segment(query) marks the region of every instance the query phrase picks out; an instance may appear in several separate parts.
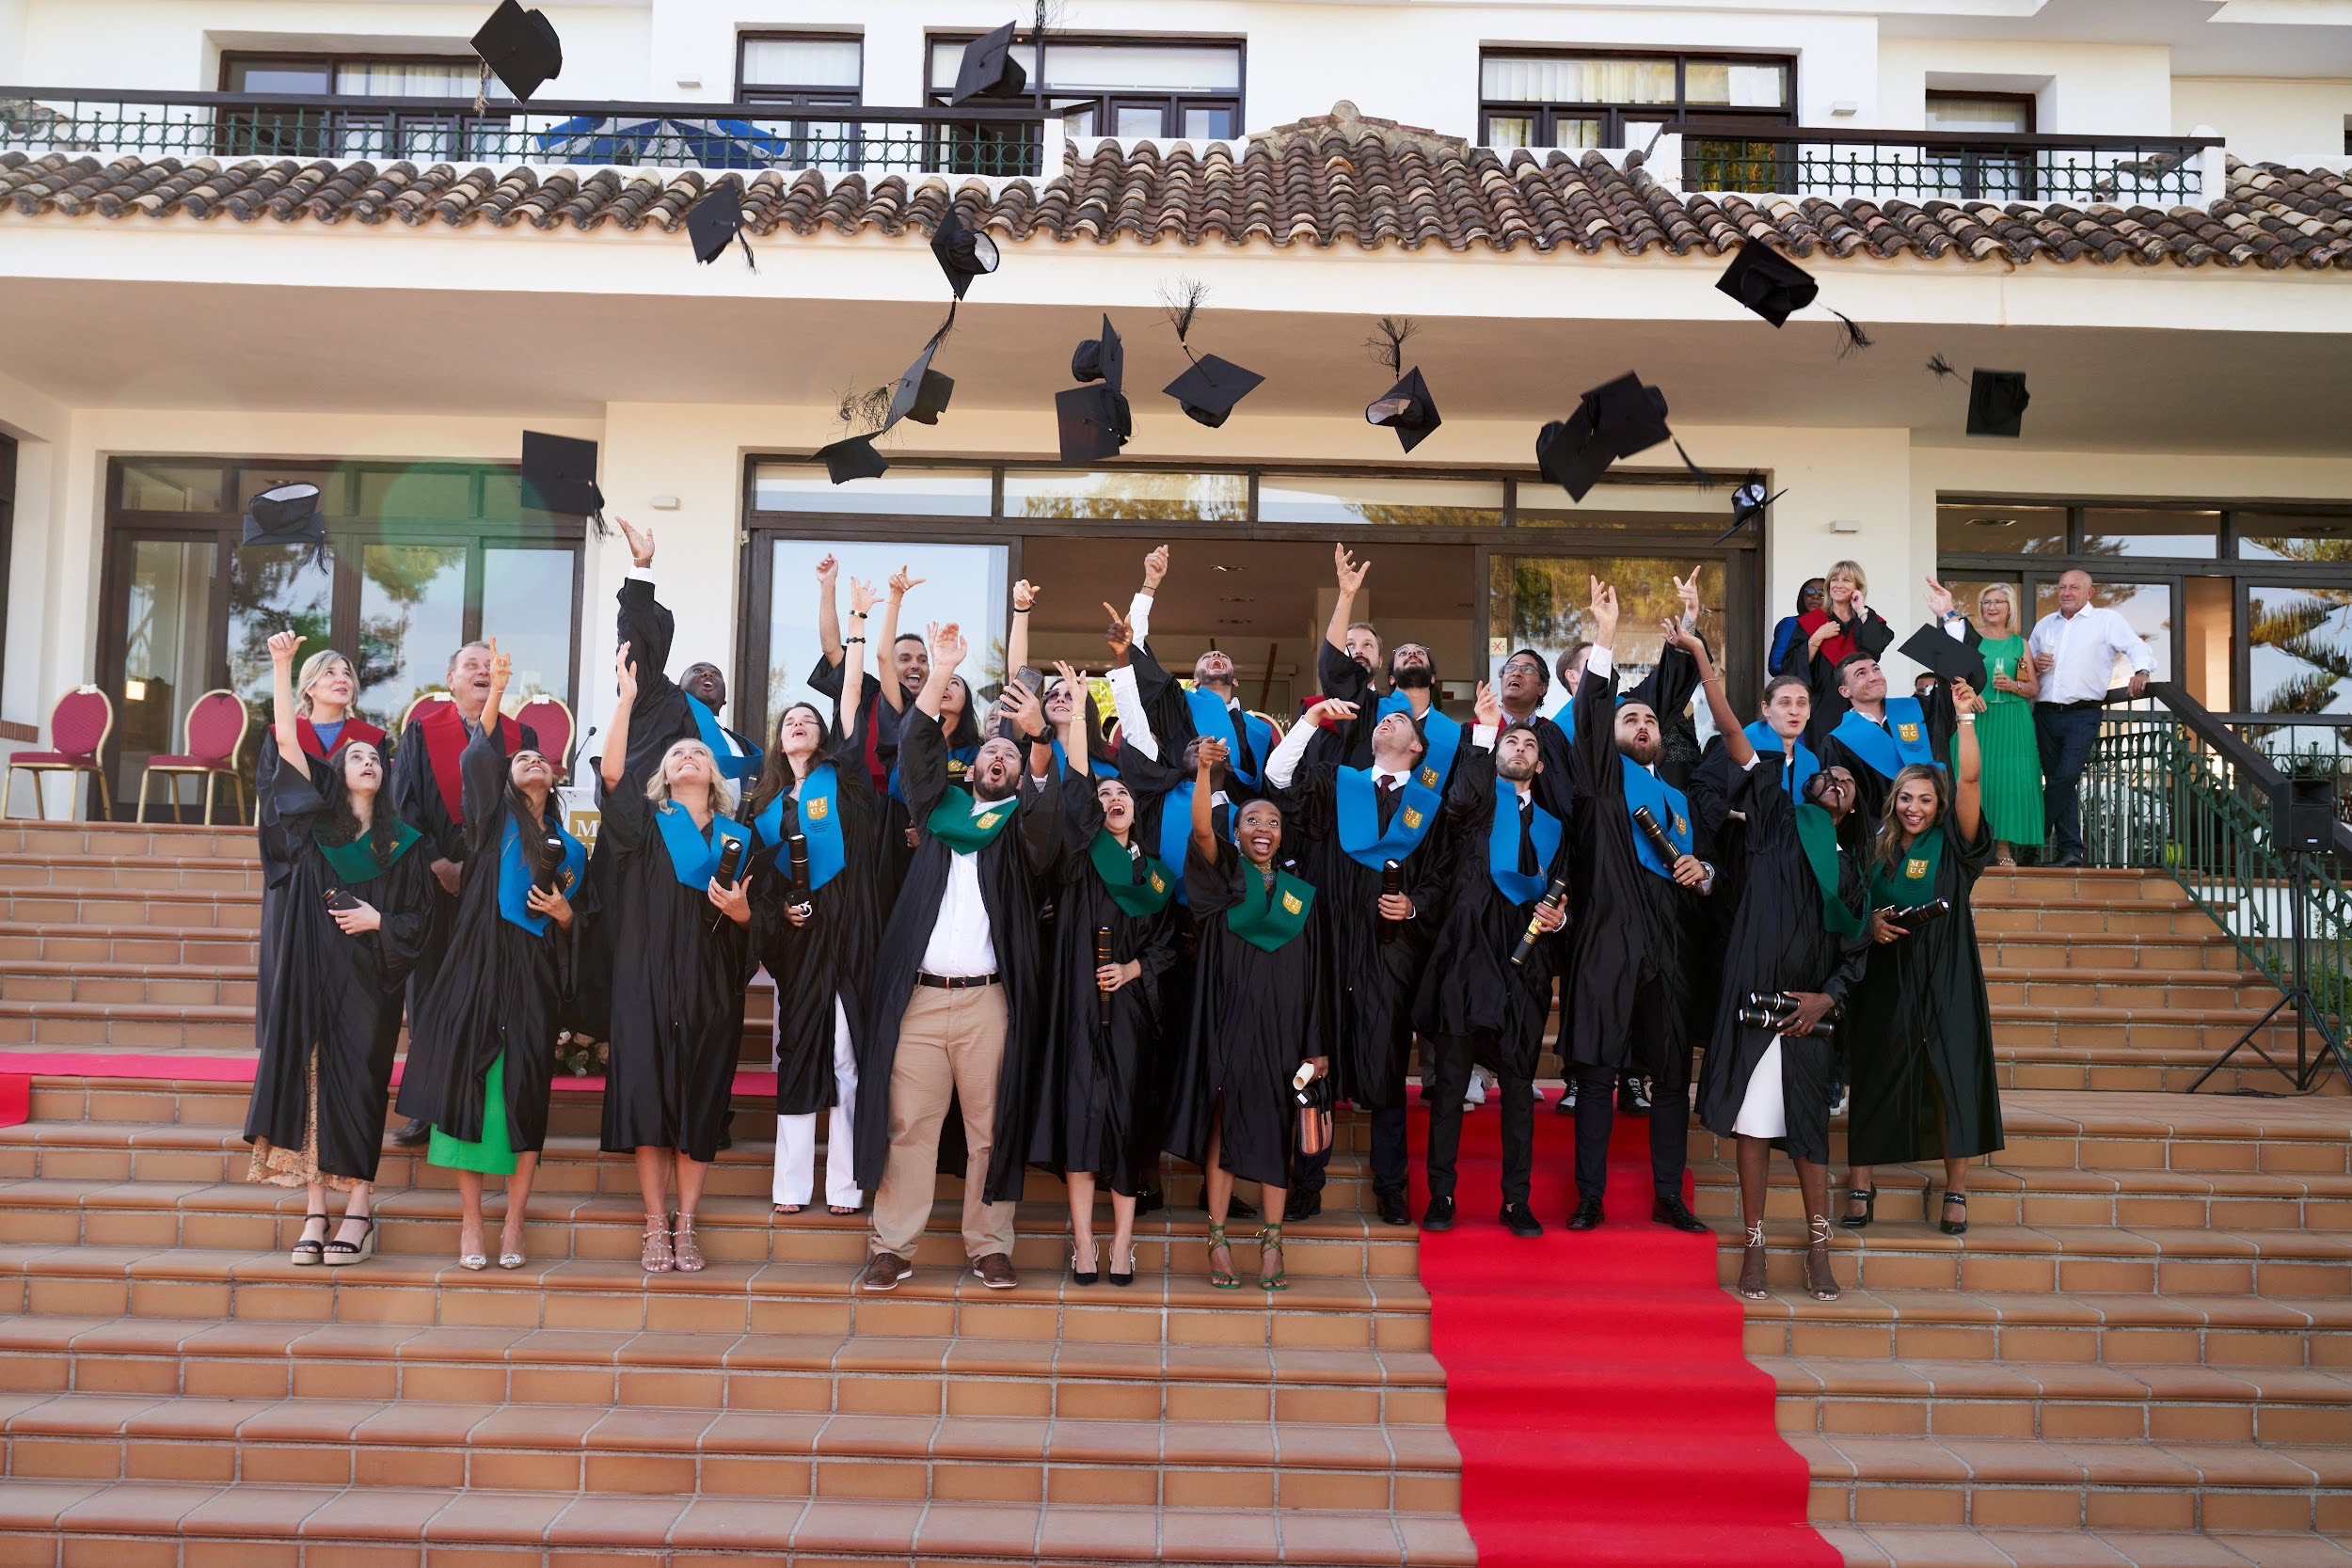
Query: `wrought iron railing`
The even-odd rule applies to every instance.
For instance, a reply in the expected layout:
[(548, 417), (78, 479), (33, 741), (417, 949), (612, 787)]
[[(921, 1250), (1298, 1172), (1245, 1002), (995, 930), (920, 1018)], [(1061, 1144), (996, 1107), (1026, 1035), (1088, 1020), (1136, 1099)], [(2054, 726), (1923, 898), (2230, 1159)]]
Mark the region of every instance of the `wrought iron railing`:
[(2352, 1081), (2344, 1042), (2352, 1013), (2352, 892), (2342, 872), (2352, 832), (2337, 824), (2334, 852), (2306, 853), (2290, 848), (2278, 829), (2288, 775), (2177, 688), (2156, 683), (2146, 702), (2104, 712), (2100, 741), (2082, 778), (2082, 832), (2090, 864), (2166, 871), (2231, 935), (2244, 958), (2278, 987), (2296, 1016), (2297, 1054), (2292, 1065), (2268, 1054), (2258, 1024), (2240, 1044), (2307, 1090), (2331, 1060)]
[(1041, 171), (1047, 132), (1038, 113), (1025, 109), (784, 108), (773, 104), (565, 103), (456, 100), (318, 95), (147, 92), (0, 87), (0, 150), (115, 157), (358, 161), (755, 170), (771, 169), (1037, 176)]
[(1680, 182), (1685, 190), (1886, 200), (2145, 205), (2169, 206), (2206, 200), (2206, 150), (2219, 140), (2194, 136), (2090, 136), (1759, 127), (1748, 122), (1692, 119), (1665, 127), (1681, 137)]

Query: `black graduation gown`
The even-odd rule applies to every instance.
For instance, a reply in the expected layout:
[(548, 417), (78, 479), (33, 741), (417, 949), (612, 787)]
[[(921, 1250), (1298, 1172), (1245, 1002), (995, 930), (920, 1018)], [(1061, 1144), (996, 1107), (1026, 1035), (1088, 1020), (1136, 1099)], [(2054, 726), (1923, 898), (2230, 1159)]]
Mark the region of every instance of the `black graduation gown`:
[[(787, 844), (769, 841), (754, 821), (753, 945), (775, 985), (778, 1020), (776, 1115), (784, 1117), (830, 1110), (840, 1100), (834, 1060), (836, 1000), (848, 1019), (853, 1047), (865, 1032), (866, 997), (882, 922), (882, 880), (885, 849), (882, 806), (864, 764), (864, 725), (844, 739), (836, 733), (820, 760), (834, 764), (835, 780), (832, 804), (843, 840), (844, 866), (825, 886), (802, 894), (792, 889)], [(786, 836), (800, 829), (798, 785), (785, 800), (778, 826)], [(787, 919), (787, 907), (804, 897), (813, 911), (807, 924), (797, 928)]]
[[(979, 883), (1006, 1001), (1007, 1023), (985, 1201), (1012, 1201), (1020, 1197), (1037, 1084), (1037, 1043), (1047, 1006), (1037, 912), (1062, 839), (1062, 812), (1033, 787), (1026, 775), (1013, 804), (1017, 817), (977, 852)], [(869, 990), (865, 1037), (857, 1043), (860, 1092), (855, 1109), (856, 1182), (871, 1192), (881, 1184), (890, 1143), (890, 1080), (901, 1025), (947, 886), (954, 851), (928, 833), (914, 855), (882, 932)], [(947, 741), (936, 723), (909, 722), (902, 727), (898, 762), (901, 785), (914, 818), (924, 819), (947, 791)]]
[[(1815, 752), (1822, 768), (1842, 767), (1851, 773), (1856, 783), (1856, 808), (1874, 831), (1883, 821), (1892, 777), (1879, 772), (1853, 749), (1819, 725), (1818, 719), (1807, 734), (1807, 742)], [(1956, 714), (1948, 685), (1940, 682), (1920, 703), (1926, 724), (1926, 737), (1934, 756), (1948, 765), (1956, 725)]]
[[(317, 1165), (323, 1173), (371, 1182), (377, 1173), (402, 1012), (402, 992), (430, 927), (433, 879), (425, 865), (430, 846), (420, 840), (373, 879), (350, 884), (327, 863), (313, 831), (333, 824), (342, 787), (340, 772), (313, 761), (310, 780), (281, 764), (272, 781), (262, 834), (266, 853), (287, 867), (287, 876), (260, 945), (271, 953), (269, 988), (257, 998), (258, 1063), (244, 1136), (293, 1150), (303, 1147), (308, 1115), (308, 1070), (315, 1049), (318, 1086)], [(354, 936), (342, 932), (325, 905), (326, 892), (345, 885), (383, 916), (379, 930)]]
[[(1168, 1010), (1165, 993), (1178, 956), (1173, 895), (1156, 913), (1133, 917), (1119, 908), (1093, 864), (1089, 849), (1104, 822), (1091, 776), (1065, 778), (1058, 790), (1066, 822), (1054, 897), (1056, 912), (1051, 993), (1040, 1063), (1039, 1109), (1029, 1148), (1030, 1161), (1057, 1173), (1092, 1172), (1115, 1193), (1132, 1196), (1143, 1188), (1158, 1156), (1159, 1090)], [(1097, 928), (1109, 927), (1111, 961), (1138, 963), (1140, 975), (1110, 994), (1110, 1026), (1101, 1021), (1101, 993), (1095, 983)]]
[[(266, 831), (276, 825), (275, 783), (281, 762), (273, 726), (263, 731), (257, 758), (255, 783), (260, 847), (259, 858), (264, 877), (259, 930), (272, 930), (292, 868), (281, 851), (282, 838)], [(336, 756), (346, 740), (363, 737), (378, 747), (389, 779), (390, 748), (381, 731), (358, 719), (346, 720), (334, 747), (320, 752), (305, 749), (314, 766)], [(264, 941), (257, 945), (257, 1004), (269, 993), (275, 958), (273, 944)], [(302, 727), (306, 735), (315, 735), (305, 721)]]
[(709, 1161), (729, 1145), (730, 1100), (739, 1050), (750, 947), (743, 928), (718, 912), (702, 883), (690, 888), (679, 880), (642, 776), (627, 772), (604, 800), (598, 847), (613, 856), (605, 918), (612, 931), (610, 1057), (603, 1104), (601, 1148), (623, 1153), (643, 1146), (673, 1148), (698, 1161)]
[[(462, 759), (460, 795), (456, 813), (443, 797), (434, 770), (422, 720), (413, 717), (405, 727), (388, 775), (387, 790), (393, 812), (423, 835), (415, 851), (422, 856), (427, 868), (432, 920), (410, 973), (407, 994), (411, 1014), (420, 1008), (438, 972), (458, 912), (460, 898), (447, 893), (428, 870), (433, 860), (444, 859), (462, 865), (469, 849), (463, 820)], [(531, 726), (517, 725), (522, 747), (537, 750), (538, 738)]]
[[(1401, 865), (1402, 889), (1418, 910), (1417, 917), (1398, 923), (1392, 940), (1382, 943), (1378, 908), (1383, 873), (1350, 857), (1339, 841), (1336, 764), (1303, 765), (1288, 788), (1276, 792), (1284, 809), (1286, 843), (1296, 833), (1306, 878), (1318, 891), (1309, 923), (1320, 927), (1317, 946), (1321, 1016), (1328, 1034), (1314, 1046), (1332, 1054), (1337, 1095), (1369, 1110), (1395, 1109), (1405, 1104), (1405, 1081), (1411, 1057), (1415, 999), (1443, 911), (1447, 850), (1442, 808)], [(1400, 793), (1391, 812), (1406, 810)]]
[(1932, 895), (1951, 901), (1952, 911), (1893, 943), (1874, 944), (1841, 1033), (1849, 1037), (1851, 1079), (1849, 1116), (1849, 1162), (1865, 1165), (1974, 1156), (1998, 1151), (2003, 1139), (1987, 994), (1970, 902), (1971, 892), (1991, 853), (1990, 819), (1983, 818), (1976, 839), (1963, 843), (1948, 826)]
[(1270, 953), (1231, 932), (1226, 913), (1245, 896), (1264, 896), (1259, 873), (1246, 863), (1235, 847), (1220, 839), (1213, 864), (1189, 845), (1184, 875), (1199, 937), (1190, 1029), (1174, 1077), (1167, 1141), (1168, 1151), (1196, 1164), (1204, 1163), (1210, 1132), (1221, 1119), (1220, 1165), (1238, 1179), (1286, 1187), (1298, 1115), (1290, 1083), (1301, 1063), (1317, 1053), (1326, 1032), (1318, 974), (1319, 923), (1310, 916), (1297, 937)]
[(1685, 954), (1685, 1025), (1691, 1039), (1703, 1045), (1713, 1040), (1717, 1000), (1724, 981), (1725, 945), (1744, 891), (1750, 838), (1748, 824), (1736, 814), (1744, 808), (1733, 798), (1741, 775), (1718, 736), (1710, 742), (1683, 786), (1690, 805), (1694, 855), (1716, 868), (1716, 880), (1708, 895), (1692, 901), (1687, 911)]
[[(551, 921), (536, 934), (504, 918), (501, 911), (501, 843), (511, 814), (506, 800), (510, 760), (496, 728), (470, 728), (472, 736), (461, 758), (468, 846), (457, 911), (439, 971), (415, 1010), (397, 1108), (463, 1142), (481, 1141), (487, 1073), (503, 1051), (504, 1114), (510, 1147), (517, 1153), (544, 1148), (555, 1048), (572, 968), (573, 935)], [(526, 849), (535, 847), (538, 832), (527, 829)]]
[[(1810, 634), (1799, 629), (1799, 640), (1787, 661), (1806, 678), (1812, 696), (1812, 734), (1824, 734), (1841, 719), (1850, 706), (1839, 689), (1836, 664), (1822, 653), (1804, 653)], [(1839, 622), (1843, 634), (1855, 647), (1878, 659), (1894, 641), (1893, 629), (1875, 610), (1867, 610), (1859, 622)], [(1826, 766), (1818, 739), (1808, 741)]]
[[(1737, 1015), (1750, 992), (1789, 990), (1825, 992), (1843, 1006), (1859, 982), (1869, 949), (1866, 931), (1849, 940), (1828, 930), (1822, 922), (1820, 890), (1798, 832), (1794, 803), (1781, 782), (1784, 753), (1760, 752), (1756, 766), (1737, 774), (1729, 805), (1744, 814), (1742, 891), (1725, 942), (1708, 1049), (1700, 1075), (1697, 1109), (1702, 1122), (1718, 1136), (1730, 1137), (1756, 1066), (1775, 1036), (1739, 1024)], [(1784, 1145), (1795, 1157), (1825, 1164), (1836, 1047), (1819, 1035), (1782, 1038), (1780, 1067), (1788, 1133)], [(1856, 854), (1840, 853), (1839, 895), (1857, 914), (1867, 911), (1864, 880)], [(1867, 844), (1867, 833), (1855, 830), (1849, 836)], [(1854, 1026), (1849, 1020), (1837, 1025), (1841, 1036)]]
[[(1415, 1009), (1415, 1023), (1424, 1037), (1492, 1037), (1492, 1058), (1480, 1063), (1505, 1076), (1533, 1078), (1537, 1069), (1552, 979), (1566, 943), (1565, 932), (1539, 936), (1524, 965), (1510, 961), (1540, 901), (1514, 902), (1497, 888), (1490, 868), (1489, 835), (1497, 804), (1494, 750), (1470, 743), (1455, 765), (1447, 800), (1448, 866), (1444, 912), (1425, 968)], [(1565, 872), (1572, 841), (1564, 825), (1559, 851), (1545, 873), (1547, 881)], [(1549, 811), (1539, 790), (1534, 796), (1536, 805)]]
[[(1135, 674), (1139, 698), (1164, 763), (1171, 769), (1180, 769), (1184, 748), (1198, 734), (1185, 688), (1161, 665), (1146, 644), (1136, 643), (1130, 648), (1129, 664)], [(1253, 786), (1229, 767), (1226, 791), (1236, 804), (1263, 795), (1263, 771), (1278, 737), (1266, 747), (1266, 754), (1253, 757), (1260, 784)]]

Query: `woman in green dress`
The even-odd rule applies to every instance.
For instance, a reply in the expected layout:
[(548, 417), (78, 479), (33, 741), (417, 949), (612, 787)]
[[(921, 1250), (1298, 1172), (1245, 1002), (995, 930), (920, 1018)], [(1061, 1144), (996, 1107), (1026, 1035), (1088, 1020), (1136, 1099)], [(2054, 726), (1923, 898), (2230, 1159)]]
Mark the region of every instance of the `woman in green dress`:
[(1994, 582), (1979, 593), (1978, 620), (1982, 638), (1979, 648), (1989, 678), (1979, 730), (1984, 775), (1984, 808), (1994, 840), (1994, 867), (2015, 867), (2015, 846), (2041, 847), (2044, 838), (2043, 792), (2031, 705), (2038, 693), (2038, 673), (2025, 648), (2012, 586)]

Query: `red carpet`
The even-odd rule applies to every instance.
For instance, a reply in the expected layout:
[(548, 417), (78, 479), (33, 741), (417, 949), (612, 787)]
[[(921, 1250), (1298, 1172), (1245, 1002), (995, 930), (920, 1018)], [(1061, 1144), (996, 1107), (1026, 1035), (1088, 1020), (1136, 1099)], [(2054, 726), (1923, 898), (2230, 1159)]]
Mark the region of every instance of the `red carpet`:
[[(1641, 1120), (1619, 1117), (1611, 1151), (1607, 1224), (1578, 1236), (1562, 1228), (1574, 1204), (1571, 1126), (1547, 1103), (1538, 1104), (1533, 1206), (1548, 1229), (1539, 1241), (1516, 1239), (1496, 1224), (1500, 1173), (1499, 1113), (1492, 1100), (1464, 1118), (1455, 1230), (1421, 1239), (1421, 1276), (1433, 1300), (1433, 1349), (1447, 1373), (1447, 1422), (1463, 1458), (1462, 1511), (1485, 1568), (1553, 1568), (1560, 1563), (1633, 1568), (1836, 1568), (1842, 1558), (1805, 1524), (1807, 1467), (1775, 1432), (1773, 1383), (1743, 1355), (1740, 1304), (1718, 1285), (1714, 1243), (1651, 1224), (1646, 1127)], [(1417, 1104), (1410, 1118), (1416, 1204), (1422, 1203), (1427, 1118)]]

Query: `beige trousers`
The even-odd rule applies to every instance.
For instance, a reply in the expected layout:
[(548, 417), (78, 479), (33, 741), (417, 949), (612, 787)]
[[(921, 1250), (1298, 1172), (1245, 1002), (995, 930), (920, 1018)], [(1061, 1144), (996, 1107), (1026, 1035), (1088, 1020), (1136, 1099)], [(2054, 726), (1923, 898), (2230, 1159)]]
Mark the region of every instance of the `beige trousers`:
[(934, 1203), (940, 1134), (951, 1094), (960, 1101), (969, 1153), (964, 1180), (962, 1235), (968, 1259), (1002, 1252), (1009, 1260), (1014, 1242), (1014, 1203), (982, 1201), (992, 1157), (997, 1087), (1007, 1031), (1007, 1002), (1001, 984), (953, 990), (917, 985), (903, 1015), (887, 1090), (889, 1147), (884, 1171), (875, 1196), (871, 1250), (912, 1259)]

